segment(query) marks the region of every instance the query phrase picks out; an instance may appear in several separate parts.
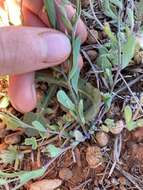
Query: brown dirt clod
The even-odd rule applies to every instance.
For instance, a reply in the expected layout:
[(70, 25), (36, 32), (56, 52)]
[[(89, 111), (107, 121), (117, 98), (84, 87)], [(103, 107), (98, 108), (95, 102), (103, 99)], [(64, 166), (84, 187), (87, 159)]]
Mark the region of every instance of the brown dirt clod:
[(87, 53), (89, 57), (92, 61), (96, 59), (98, 54), (96, 51), (97, 50), (88, 50)]
[(68, 168), (62, 168), (59, 172), (59, 177), (63, 180), (67, 180), (71, 179), (73, 175), (72, 171)]
[(86, 159), (90, 168), (94, 169), (101, 165), (103, 163), (103, 159), (102, 155), (101, 150), (98, 146), (91, 146), (87, 148), (86, 155)]
[(103, 147), (107, 145), (109, 140), (109, 138), (108, 134), (107, 134), (104, 132), (97, 132), (96, 135), (96, 137), (95, 137), (100, 147)]

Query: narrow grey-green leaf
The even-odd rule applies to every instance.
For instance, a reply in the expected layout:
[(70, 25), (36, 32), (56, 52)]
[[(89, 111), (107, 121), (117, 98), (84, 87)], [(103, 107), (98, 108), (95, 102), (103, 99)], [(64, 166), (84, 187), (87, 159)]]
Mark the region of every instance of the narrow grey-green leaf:
[(71, 80), (72, 86), (74, 90), (76, 93), (77, 95), (78, 93), (78, 83), (80, 71), (78, 63), (79, 53), (80, 55), (80, 50), (81, 42), (79, 38), (75, 38), (77, 39), (73, 39), (73, 63), (71, 71), (69, 75), (69, 79)]
[(129, 123), (132, 119), (132, 111), (131, 107), (127, 105), (124, 110), (124, 116), (126, 123)]
[(44, 0), (44, 4), (49, 18), (51, 24), (53, 28), (56, 28), (56, 14), (55, 5), (55, 1), (53, 0)]
[(69, 76), (71, 80), (72, 78), (76, 72), (78, 67), (78, 61), (80, 50), (81, 43), (80, 38), (77, 37), (76, 39), (73, 39), (73, 45), (72, 43), (73, 48), (72, 46), (73, 50), (73, 62), (72, 69)]
[(75, 105), (74, 104), (68, 96), (63, 90), (59, 90), (57, 94), (57, 98), (60, 103), (66, 108), (72, 111), (75, 111)]
[(49, 155), (53, 158), (59, 155), (63, 150), (60, 148), (59, 148), (52, 144), (49, 144), (46, 148), (46, 150), (51, 154)]
[(133, 57), (135, 52), (136, 42), (135, 36), (131, 34), (127, 39), (127, 42), (122, 45), (122, 54), (123, 52), (122, 59), (122, 68), (124, 68), (128, 66), (129, 64), (129, 63)]
[(38, 121), (37, 122), (36, 120), (32, 122), (32, 124), (34, 127), (36, 129), (41, 132), (47, 132), (46, 128)]
[(83, 123), (81, 124), (85, 124), (84, 111), (84, 107), (82, 98), (79, 103), (78, 110), (81, 122)]

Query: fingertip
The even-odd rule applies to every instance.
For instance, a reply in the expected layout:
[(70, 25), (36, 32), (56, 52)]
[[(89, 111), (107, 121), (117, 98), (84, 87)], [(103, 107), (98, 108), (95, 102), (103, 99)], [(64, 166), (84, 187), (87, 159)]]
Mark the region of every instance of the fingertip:
[(34, 26), (45, 27), (46, 25), (42, 22), (43, 21), (39, 19), (37, 15), (32, 12), (27, 8), (24, 6), (22, 7), (23, 21), (23, 25), (28, 26)]
[[(76, 33), (78, 37), (79, 35), (79, 39), (80, 38), (82, 43), (84, 43), (86, 41), (88, 34), (86, 26), (82, 20), (83, 19), (79, 19), (77, 24), (77, 28)], [(69, 19), (73, 19), (72, 18), (74, 15), (76, 11), (75, 10), (72, 6), (73, 5), (67, 5), (66, 8)]]
[(78, 60), (79, 68), (82, 69), (84, 64), (83, 59), (80, 53)]
[(77, 32), (77, 36), (79, 36), (81, 40), (81, 41), (83, 44), (86, 40), (88, 35), (86, 27), (82, 20), (80, 19), (78, 23)]
[(10, 76), (9, 84), (9, 88), (8, 92), (12, 106), (18, 111), (22, 113), (24, 113), (32, 111), (36, 106), (37, 102), (35, 86), (34, 81), (34, 73), (27, 73), (27, 74), (12, 76)]

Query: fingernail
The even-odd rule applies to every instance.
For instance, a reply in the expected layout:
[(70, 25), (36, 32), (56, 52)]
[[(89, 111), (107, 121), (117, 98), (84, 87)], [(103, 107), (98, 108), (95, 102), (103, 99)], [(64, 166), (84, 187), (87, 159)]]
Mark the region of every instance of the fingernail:
[(42, 54), (43, 62), (48, 63), (53, 63), (57, 64), (64, 61), (69, 57), (71, 50), (71, 45), (69, 39), (64, 34), (56, 32), (50, 32), (42, 34), (43, 45), (42, 48), (43, 48), (42, 50), (43, 56)]

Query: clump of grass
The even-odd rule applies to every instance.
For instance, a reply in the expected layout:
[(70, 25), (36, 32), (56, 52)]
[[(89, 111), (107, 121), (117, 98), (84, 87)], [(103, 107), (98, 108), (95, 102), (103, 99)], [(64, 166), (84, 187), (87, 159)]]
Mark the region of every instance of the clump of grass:
[[(37, 74), (37, 82), (47, 82), (49, 86), (49, 90), (38, 105), (36, 113), (32, 112), (26, 114), (20, 119), (13, 115), (6, 112), (1, 112), (0, 117), (6, 125), (8, 130), (17, 130), (19, 127), (24, 129), (24, 133), (29, 137), (25, 139), (23, 144), (31, 147), (31, 151), (35, 151), (41, 147), (41, 154), (45, 154), (53, 159), (46, 165), (40, 169), (33, 171), (23, 171), (11, 173), (0, 172), (0, 185), (4, 186), (8, 184), (15, 184), (15, 186), (12, 190), (18, 189), (30, 180), (39, 178), (43, 175), (53, 161), (66, 151), (70, 149), (74, 149), (78, 144), (85, 141), (87, 137), (87, 132), (84, 126), (91, 121), (92, 121), (98, 112), (100, 107), (101, 99), (100, 91), (87, 82), (80, 78), (80, 70), (78, 64), (78, 60), (80, 53), (81, 43), (80, 39), (76, 34), (77, 23), (80, 17), (81, 13), (81, 6), (80, 1), (76, 0), (76, 13), (70, 21), (68, 18), (65, 6), (70, 2), (66, 0), (62, 0), (61, 4), (58, 8), (61, 14), (61, 18), (67, 30), (67, 35), (71, 41), (72, 47), (72, 52), (70, 58), (67, 60), (68, 70), (67, 74), (64, 70), (62, 66), (53, 69), (53, 75), (51, 76), (44, 75), (42, 72)], [(61, 104), (61, 108), (65, 113), (62, 118), (63, 125), (58, 121), (56, 125), (50, 125), (46, 120), (44, 116), (45, 114), (49, 114), (54, 112), (48, 106), (49, 102), (57, 93), (57, 101)], [(20, 147), (14, 148), (12, 145), (10, 150), (3, 151), (0, 155), (1, 161), (6, 164), (9, 163), (11, 164), (16, 163), (19, 158)], [(59, 30), (56, 15), (56, 6), (54, 1), (45, 0), (44, 2), (45, 10), (50, 21), (52, 27)], [(56, 138), (60, 135), (63, 139), (71, 141), (66, 148), (62, 147), (58, 148), (53, 144), (49, 144), (44, 150), (42, 144), (44, 141), (48, 145), (48, 138), (55, 138), (56, 134)], [(72, 130), (71, 132), (67, 131), (62, 127), (65, 125), (69, 126), (76, 122), (77, 122), (77, 128)], [(24, 158), (24, 153), (23, 156), (18, 162), (22, 162)], [(6, 157), (6, 155), (9, 155), (9, 159), (4, 160)], [(82, 127), (83, 131), (79, 130), (80, 126)], [(16, 168), (18, 169), (18, 164)]]
[[(45, 166), (41, 166), (41, 169), (30, 171), (23, 171), (11, 173), (7, 173), (0, 171), (0, 185), (4, 186), (8, 184), (15, 184), (15, 186), (12, 190), (18, 189), (30, 180), (36, 179), (42, 176), (48, 168), (57, 158), (68, 150), (73, 150), (78, 144), (83, 142), (91, 136), (96, 130), (97, 125), (102, 123), (102, 120), (104, 116), (106, 127), (115, 125), (115, 120), (106, 117), (106, 114), (110, 108), (117, 94), (115, 92), (119, 80), (123, 80), (124, 84), (126, 82), (121, 71), (127, 69), (133, 57), (136, 50), (136, 37), (134, 29), (135, 22), (134, 17), (134, 11), (133, 6), (127, 6), (127, 13), (124, 13), (124, 2), (121, 0), (102, 0), (102, 10), (107, 19), (107, 23), (102, 23), (95, 14), (92, 2), (90, 0), (91, 11), (95, 20), (99, 27), (107, 36), (105, 43), (101, 44), (98, 44), (98, 51), (99, 55), (96, 61), (99, 69), (102, 70), (100, 77), (103, 78), (106, 84), (102, 93), (96, 88), (88, 82), (84, 80), (80, 77), (80, 70), (78, 64), (78, 59), (80, 54), (81, 44), (80, 38), (76, 34), (77, 23), (81, 14), (81, 6), (80, 1), (76, 0), (76, 13), (70, 21), (68, 18), (65, 7), (70, 2), (67, 0), (62, 0), (58, 9), (60, 9), (61, 18), (66, 29), (66, 34), (70, 39), (72, 46), (72, 52), (70, 58), (67, 60), (68, 70), (65, 71), (63, 65), (51, 69), (50, 75), (45, 72), (38, 72), (36, 76), (36, 81), (48, 84), (48, 91), (42, 96), (42, 100), (38, 104), (36, 112), (30, 112), (19, 118), (6, 112), (0, 112), (0, 118), (6, 125), (8, 130), (14, 131), (23, 128), (24, 132), (24, 142), (17, 146), (13, 146), (9, 149), (0, 153), (1, 162), (5, 164), (16, 164), (16, 169), (19, 170), (17, 162), (23, 162), (25, 154), (36, 153), (37, 150), (42, 154), (46, 155), (48, 159), (52, 159)], [(59, 25), (57, 21), (56, 6), (55, 2), (50, 0), (45, 0), (44, 3), (45, 10), (50, 21), (51, 26), (56, 29), (60, 30)], [(133, 118), (132, 108), (126, 106), (124, 109), (124, 118), (126, 126), (129, 130), (131, 130), (142, 125), (142, 119)], [(56, 111), (49, 106), (54, 101), (57, 105), (56, 101), (59, 101), (61, 113), (59, 114), (55, 113)], [(55, 141), (61, 138), (63, 144), (59, 147), (55, 145)], [(48, 122), (44, 115), (48, 115), (49, 119), (51, 115), (58, 118), (50, 119), (54, 122)], [(1, 103), (1, 105), (7, 106), (8, 99), (6, 97)], [(25, 147), (26, 145), (26, 150), (21, 150), (21, 145)], [(130, 87), (126, 84), (127, 87), (132, 94)], [(127, 19), (123, 19), (125, 14)], [(10, 159), (6, 159), (8, 154)], [(95, 120), (96, 116), (98, 116), (96, 122)]]

